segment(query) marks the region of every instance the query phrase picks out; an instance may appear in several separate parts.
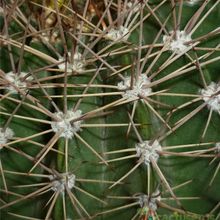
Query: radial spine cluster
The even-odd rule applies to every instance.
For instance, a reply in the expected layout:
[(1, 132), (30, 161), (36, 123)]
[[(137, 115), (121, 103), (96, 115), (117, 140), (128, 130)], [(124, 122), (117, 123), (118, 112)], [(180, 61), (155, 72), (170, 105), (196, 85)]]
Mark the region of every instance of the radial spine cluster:
[(150, 83), (150, 81), (146, 75), (145, 74), (141, 74), (138, 78), (139, 79), (134, 79), (133, 86), (133, 88), (131, 88), (131, 77), (125, 77), (125, 79), (117, 84), (119, 90), (125, 91), (123, 95), (123, 97), (127, 98), (128, 99), (135, 99), (139, 98), (139, 96), (147, 97), (148, 96), (151, 94), (152, 90), (151, 88), (147, 87)]
[(2, 144), (6, 144), (8, 141), (9, 140), (13, 138), (14, 134), (13, 130), (9, 128), (6, 128), (5, 130), (2, 128), (0, 128), (0, 149), (2, 148), (1, 146)]
[(60, 137), (65, 137), (63, 138), (71, 139), (74, 135), (76, 132), (80, 130), (80, 126), (82, 122), (81, 120), (78, 120), (74, 122), (71, 122), (70, 119), (72, 120), (76, 119), (80, 117), (82, 113), (81, 110), (74, 111), (68, 110), (66, 114), (65, 114), (62, 112), (60, 112), (54, 113), (54, 116), (58, 118), (58, 121), (55, 121), (51, 122), (51, 126), (53, 131), (56, 133), (57, 133), (61, 132)]
[(217, 142), (215, 146), (216, 148), (216, 153), (219, 154), (220, 154), (220, 142)]
[(163, 40), (164, 44), (168, 45), (168, 49), (175, 53), (176, 54), (180, 54), (185, 52), (190, 46), (190, 45), (186, 44), (192, 40), (191, 36), (184, 31), (177, 30), (176, 32), (172, 31), (171, 31), (169, 36), (165, 35), (163, 36)]
[(66, 187), (67, 188), (71, 190), (75, 185), (75, 181), (76, 177), (74, 174), (64, 174), (66, 173), (60, 175), (63, 177), (60, 178), (56, 176), (52, 175), (49, 176), (49, 178), (52, 184), (51, 190), (55, 191), (56, 192), (64, 193)]
[(123, 26), (121, 26), (117, 29), (114, 29), (114, 28), (107, 32), (109, 33), (106, 34), (106, 38), (113, 41), (124, 41), (128, 40), (129, 36), (129, 29)]
[(219, 112), (220, 110), (220, 86), (217, 84), (213, 82), (211, 82), (207, 87), (206, 89), (202, 89), (200, 92), (204, 101), (206, 102), (209, 109), (214, 111)]
[(148, 140), (141, 143), (137, 143), (135, 146), (136, 150), (136, 156), (143, 160), (143, 163), (148, 166), (151, 162), (151, 160), (155, 160), (153, 161), (157, 162), (159, 158), (159, 154), (158, 152), (162, 151), (162, 147), (161, 146), (157, 140), (152, 141)]
[[(72, 59), (71, 58), (71, 54), (72, 53), (68, 52), (68, 59), (71, 61), (64, 62), (58, 65), (59, 69), (63, 70), (64, 72), (66, 67), (66, 71), (69, 72), (75, 71), (76, 72), (80, 72), (84, 70), (85, 62), (81, 53), (77, 52), (74, 53)], [(59, 60), (59, 62), (65, 61), (65, 58), (64, 57), (60, 57)]]
[(160, 193), (157, 189), (157, 191), (153, 192), (151, 196), (149, 196), (145, 194), (141, 194), (138, 198), (138, 202), (141, 208), (142, 207), (147, 206), (150, 210), (155, 211), (156, 211), (158, 207), (157, 202), (158, 201), (162, 200), (161, 199)]
[[(27, 87), (27, 83), (31, 81), (32, 79), (33, 81), (33, 77), (29, 76), (26, 79), (27, 73), (25, 72), (15, 73), (11, 71), (11, 72), (6, 73), (6, 77), (5, 75), (6, 80), (10, 82), (10, 83), (14, 85), (15, 86), (10, 85), (6, 88), (11, 92), (14, 93), (18, 93), (16, 89), (14, 88), (16, 87), (20, 89), (25, 89)], [(23, 79), (26, 78), (25, 80)]]

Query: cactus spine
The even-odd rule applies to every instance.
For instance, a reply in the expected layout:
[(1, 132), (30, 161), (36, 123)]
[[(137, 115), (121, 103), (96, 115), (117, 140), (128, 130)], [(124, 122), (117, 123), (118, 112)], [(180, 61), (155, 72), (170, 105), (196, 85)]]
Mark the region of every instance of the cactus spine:
[(142, 220), (171, 218), (204, 219), (220, 219), (220, 173), (220, 126), (220, 84), (219, 80), (220, 40), (219, 34), (220, 0), (162, 0), (134, 0), (16, 1), (2, 1), (0, 13), (1, 34), (0, 109), (0, 180), (1, 188), (0, 207), (2, 219), (110, 219), (138, 219)]

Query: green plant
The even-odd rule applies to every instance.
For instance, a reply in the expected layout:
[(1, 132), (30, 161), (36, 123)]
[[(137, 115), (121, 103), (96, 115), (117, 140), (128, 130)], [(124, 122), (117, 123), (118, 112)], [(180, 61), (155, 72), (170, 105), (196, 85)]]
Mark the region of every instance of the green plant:
[(219, 219), (220, 202), (219, 179), (220, 127), (220, 93), (219, 73), (220, 47), (219, 40), (220, 0), (162, 0), (134, 0), (34, 1), (12, 1), (2, 1), (1, 12), (1, 70), (0, 74), (1, 90), (0, 168), (1, 172), (1, 189), (0, 206), (2, 219), (143, 219), (153, 219), (178, 218), (184, 215), (188, 219)]

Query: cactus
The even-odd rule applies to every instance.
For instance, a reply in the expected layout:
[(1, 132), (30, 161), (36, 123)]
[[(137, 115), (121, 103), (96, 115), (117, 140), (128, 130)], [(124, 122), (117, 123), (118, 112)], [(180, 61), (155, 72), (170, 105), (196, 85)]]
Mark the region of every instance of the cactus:
[(0, 80), (1, 84), (0, 129), (0, 193), (1, 219), (110, 219), (220, 219), (220, 160), (220, 84), (219, 77), (220, 43), (219, 30), (220, 10), (220, 0), (128, 0), (38, 1), (3, 1), (0, 10), (1, 29)]

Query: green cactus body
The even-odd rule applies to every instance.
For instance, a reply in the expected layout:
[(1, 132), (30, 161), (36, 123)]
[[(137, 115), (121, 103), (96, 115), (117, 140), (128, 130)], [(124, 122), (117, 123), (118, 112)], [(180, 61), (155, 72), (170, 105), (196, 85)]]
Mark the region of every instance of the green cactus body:
[(0, 37), (1, 48), (0, 59), (0, 102), (0, 214), (2, 219), (47, 219), (62, 220), (95, 219), (99, 220), (126, 219), (136, 220), (172, 219), (220, 219), (220, 204), (219, 178), (220, 166), (220, 84), (219, 80), (220, 40), (219, 34), (220, 0), (179, 0), (147, 0), (143, 1), (129, 0), (86, 0), (84, 1), (3, 1), (0, 10), (0, 22), (2, 31)]

